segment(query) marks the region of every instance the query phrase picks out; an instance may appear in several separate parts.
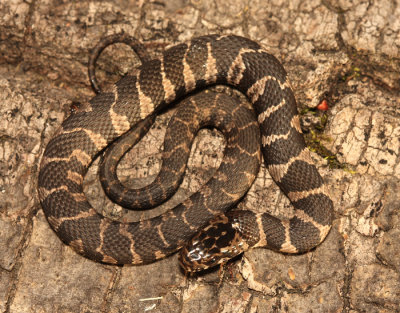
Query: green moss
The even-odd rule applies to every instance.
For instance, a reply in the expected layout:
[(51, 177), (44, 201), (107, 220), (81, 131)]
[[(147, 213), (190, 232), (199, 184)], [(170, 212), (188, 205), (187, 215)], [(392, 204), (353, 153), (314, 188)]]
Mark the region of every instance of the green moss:
[[(337, 156), (324, 146), (323, 142), (331, 142), (334, 140), (332, 138), (324, 134), (323, 131), (325, 129), (328, 119), (328, 115), (325, 113), (320, 113), (319, 123), (316, 125), (314, 125), (314, 129), (310, 129), (309, 132), (304, 135), (308, 147), (311, 151), (316, 153), (328, 161), (329, 167), (333, 169), (342, 169), (347, 172), (351, 174), (357, 173), (352, 169), (350, 165), (343, 163), (338, 160)], [(311, 109), (305, 109), (301, 111), (302, 116), (306, 113), (315, 115), (319, 113), (315, 110)]]

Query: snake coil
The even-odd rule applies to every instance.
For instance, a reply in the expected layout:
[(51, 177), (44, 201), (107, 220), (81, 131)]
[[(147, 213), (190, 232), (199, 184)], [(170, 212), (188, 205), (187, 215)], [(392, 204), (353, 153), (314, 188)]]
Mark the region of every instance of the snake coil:
[[(209, 35), (192, 39), (190, 42), (167, 49), (161, 58), (148, 61), (116, 83), (112, 88), (97, 95), (84, 105), (82, 109), (68, 117), (46, 147), (40, 167), (38, 188), (43, 210), (51, 226), (63, 242), (90, 259), (101, 262), (116, 264), (140, 264), (152, 262), (178, 250), (191, 238), (191, 245), (181, 250), (180, 263), (188, 270), (197, 271), (224, 261), (228, 258), (251, 247), (267, 247), (287, 253), (295, 253), (307, 251), (319, 244), (329, 232), (333, 215), (333, 203), (304, 143), (294, 96), (287, 79), (287, 75), (281, 64), (254, 41), (238, 36)], [(92, 161), (106, 146), (143, 120), (156, 114), (176, 100), (214, 84), (230, 85), (245, 94), (255, 110), (261, 134), (261, 148), (266, 166), (274, 180), (294, 206), (294, 216), (287, 220), (281, 220), (267, 213), (257, 214), (247, 211), (236, 211), (221, 215), (242, 197), (256, 177), (244, 167), (258, 153), (249, 150), (245, 142), (238, 142), (240, 152), (232, 159), (228, 157), (208, 183), (188, 199), (170, 211), (149, 220), (131, 223), (123, 223), (104, 218), (91, 206), (83, 192), (83, 179)], [(205, 229), (193, 238), (197, 230), (205, 225)]]

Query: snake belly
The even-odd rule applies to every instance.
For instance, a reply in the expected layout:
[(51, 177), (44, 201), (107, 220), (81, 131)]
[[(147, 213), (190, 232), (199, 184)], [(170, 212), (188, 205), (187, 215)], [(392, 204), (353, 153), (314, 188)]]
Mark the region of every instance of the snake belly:
[[(210, 35), (196, 38), (166, 50), (161, 58), (146, 62), (116, 83), (111, 89), (95, 96), (85, 105), (83, 110), (68, 117), (46, 147), (40, 168), (38, 187), (40, 201), (48, 221), (61, 240), (81, 254), (93, 260), (113, 264), (139, 264), (152, 262), (176, 251), (203, 225), (213, 217), (225, 211), (219, 203), (229, 200), (236, 203), (247, 190), (239, 185), (239, 179), (249, 182), (253, 179), (243, 172), (234, 176), (228, 167), (220, 169), (222, 177), (229, 177), (229, 183), (216, 182), (189, 200), (162, 215), (146, 221), (131, 223), (122, 223), (110, 220), (97, 213), (87, 200), (83, 192), (83, 179), (93, 159), (110, 143), (141, 121), (157, 113), (188, 94), (216, 84), (230, 85), (246, 95), (256, 112), (261, 134), (261, 148), (266, 166), (274, 180), (294, 206), (294, 216), (287, 220), (271, 219), (268, 214), (254, 216), (250, 221), (257, 234), (251, 244), (255, 246), (267, 246), (283, 252), (293, 253), (306, 251), (318, 245), (328, 234), (333, 216), (333, 204), (322, 179), (312, 161), (302, 135), (294, 96), (287, 79), (287, 74), (277, 59), (267, 52), (257, 43), (246, 38), (232, 35), (224, 36)], [(207, 205), (196, 214), (189, 213), (188, 206), (192, 203)], [(241, 157), (234, 166), (240, 168), (250, 155), (251, 151), (241, 151)]]

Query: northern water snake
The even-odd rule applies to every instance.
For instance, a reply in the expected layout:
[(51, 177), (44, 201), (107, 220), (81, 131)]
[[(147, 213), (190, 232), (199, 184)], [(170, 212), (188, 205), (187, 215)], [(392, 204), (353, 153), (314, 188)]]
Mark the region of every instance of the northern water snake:
[[(111, 89), (94, 97), (79, 111), (67, 118), (45, 149), (39, 174), (39, 196), (45, 214), (51, 226), (62, 240), (83, 255), (96, 261), (117, 264), (138, 264), (151, 262), (177, 251), (199, 228), (210, 220), (211, 215), (217, 216), (217, 222), (211, 221), (207, 232), (191, 242), (195, 247), (185, 248), (181, 256), (181, 263), (189, 269), (198, 270), (205, 267), (198, 259), (203, 248), (215, 249), (220, 239), (209, 239), (209, 233), (225, 234), (227, 225), (232, 224), (231, 240), (221, 240), (234, 246), (238, 253), (252, 246), (266, 246), (283, 252), (292, 253), (307, 251), (320, 243), (329, 231), (333, 215), (333, 205), (322, 179), (311, 160), (302, 135), (294, 96), (287, 79), (287, 75), (281, 64), (254, 41), (238, 36), (209, 35), (192, 39), (190, 42), (167, 49), (161, 58), (148, 61), (116, 83)], [(83, 178), (93, 159), (111, 142), (142, 120), (160, 111), (174, 101), (188, 94), (216, 84), (230, 85), (245, 94), (255, 109), (261, 132), (261, 143), (265, 164), (274, 180), (295, 206), (294, 215), (290, 220), (280, 220), (266, 213), (257, 215), (249, 212), (230, 214), (226, 217), (220, 216), (219, 201), (231, 200), (238, 201), (246, 191), (237, 185), (235, 176), (222, 170), (223, 177), (233, 177), (229, 182), (215, 183), (215, 189), (206, 186), (192, 198), (171, 211), (150, 220), (134, 223), (121, 223), (104, 218), (91, 206), (83, 192)], [(199, 212), (194, 213), (186, 209), (189, 202), (204, 203), (205, 207)], [(198, 262), (194, 266), (186, 264), (188, 260)], [(205, 263), (213, 265), (213, 256)], [(240, 168), (240, 158), (235, 165)], [(228, 185), (230, 190), (223, 190)]]

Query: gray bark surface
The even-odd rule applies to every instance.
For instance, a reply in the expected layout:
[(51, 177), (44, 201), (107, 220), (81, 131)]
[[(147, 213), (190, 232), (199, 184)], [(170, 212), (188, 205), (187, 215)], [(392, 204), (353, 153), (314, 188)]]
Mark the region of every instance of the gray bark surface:
[[(243, 0), (101, 1), (5, 0), (0, 3), (0, 312), (161, 312), (244, 312), (352, 312), (399, 312), (400, 302), (400, 52), (400, 4), (395, 1), (333, 0), (292, 1), (288, 0)], [(193, 277), (185, 277), (179, 267), (176, 254), (151, 265), (118, 267), (95, 263), (80, 256), (60, 241), (46, 221), (37, 196), (37, 178), (40, 160), (46, 144), (67, 115), (73, 101), (83, 102), (93, 96), (87, 77), (87, 63), (90, 50), (102, 37), (123, 31), (142, 41), (153, 56), (159, 55), (166, 47), (188, 40), (194, 36), (215, 33), (243, 35), (260, 42), (283, 63), (289, 74), (302, 116), (302, 122), (313, 157), (334, 198), (335, 216), (333, 228), (325, 241), (313, 251), (300, 255), (285, 255), (265, 249), (253, 249), (220, 270)], [(85, 192), (95, 208), (111, 218), (136, 219), (154, 215), (177, 203), (200, 187), (210, 177), (222, 158), (224, 139), (216, 130), (202, 130), (194, 143), (185, 179), (178, 193), (155, 213), (140, 215), (128, 214), (105, 197), (97, 178), (97, 160), (91, 167), (85, 181)], [(159, 170), (163, 136), (172, 109), (159, 117), (148, 135), (123, 160), (119, 168), (120, 178), (132, 186), (141, 186), (151, 181)], [(239, 206), (290, 217), (291, 207), (262, 166), (256, 181)], [(98, 61), (98, 78), (105, 86), (139, 64), (129, 47), (119, 44), (106, 49)], [(330, 108), (325, 113), (314, 109), (324, 99)]]

